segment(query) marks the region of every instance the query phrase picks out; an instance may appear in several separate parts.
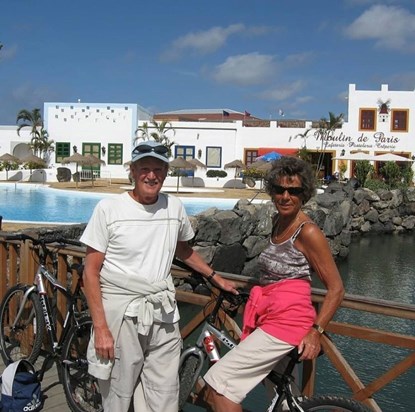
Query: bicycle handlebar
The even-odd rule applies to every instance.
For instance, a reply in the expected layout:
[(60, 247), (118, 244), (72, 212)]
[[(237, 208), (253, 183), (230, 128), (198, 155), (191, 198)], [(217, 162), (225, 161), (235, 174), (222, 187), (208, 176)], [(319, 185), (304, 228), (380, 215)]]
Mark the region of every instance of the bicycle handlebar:
[(246, 303), (249, 297), (249, 292), (243, 289), (238, 289), (239, 294), (236, 295), (221, 288), (215, 284), (198, 272), (194, 270), (189, 266), (185, 263), (181, 261), (174, 257), (173, 264), (190, 272), (192, 277), (197, 281), (195, 282), (209, 284), (213, 286), (219, 290), (224, 300), (228, 301), (232, 306), (238, 307), (242, 304)]
[(3, 239), (7, 241), (15, 241), (13, 240), (21, 241), (25, 241), (30, 240), (35, 245), (43, 245), (55, 243), (72, 245), (81, 247), (84, 245), (80, 241), (66, 238), (60, 235), (56, 236), (52, 236), (39, 239), (37, 239), (27, 234), (23, 233), (18, 234), (10, 235), (3, 236)]

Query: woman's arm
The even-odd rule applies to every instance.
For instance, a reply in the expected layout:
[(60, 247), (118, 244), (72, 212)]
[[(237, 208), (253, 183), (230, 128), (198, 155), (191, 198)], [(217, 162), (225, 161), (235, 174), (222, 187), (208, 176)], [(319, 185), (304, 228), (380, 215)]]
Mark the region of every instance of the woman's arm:
[[(302, 229), (296, 241), (295, 245), (306, 257), (310, 265), (317, 274), (326, 288), (327, 292), (316, 319), (315, 323), (325, 329), (337, 310), (343, 299), (344, 291), (343, 283), (339, 272), (332, 255), (328, 242), (322, 231), (315, 224), (306, 224)], [(299, 348), (302, 353), (302, 359), (312, 359), (316, 357), (320, 351), (320, 334), (314, 327), (305, 337), (299, 346)]]

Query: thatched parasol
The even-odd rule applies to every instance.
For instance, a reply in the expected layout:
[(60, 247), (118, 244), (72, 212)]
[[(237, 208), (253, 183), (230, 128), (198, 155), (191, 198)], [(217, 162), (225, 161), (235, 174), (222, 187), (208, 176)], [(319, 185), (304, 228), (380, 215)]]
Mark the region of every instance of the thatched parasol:
[(248, 168), (251, 169), (256, 169), (260, 171), (268, 172), (272, 167), (272, 162), (267, 161), (263, 160), (257, 160), (251, 164)]
[(236, 180), (238, 175), (239, 169), (245, 169), (246, 167), (246, 166), (241, 160), (237, 159), (231, 162), (224, 165), (225, 170), (226, 169), (231, 168), (235, 168), (234, 181), (234, 189), (236, 186)]
[(169, 162), (169, 167), (177, 169), (177, 193), (179, 192), (179, 188), (180, 170), (192, 170), (196, 169), (196, 166), (188, 161), (180, 157), (178, 157)]
[(195, 158), (187, 160), (187, 161), (197, 167), (202, 168), (207, 168), (207, 166), (203, 163), (197, 159)]
[(224, 165), (224, 168), (233, 168), (238, 169), (238, 168), (242, 169), (246, 168), (246, 166), (241, 160), (237, 159), (231, 162)]
[(46, 164), (45, 160), (33, 154), (30, 154), (20, 159), (22, 163), (32, 163), (40, 165), (46, 166)]
[[(85, 156), (78, 153), (76, 153), (71, 156), (65, 158), (62, 160), (62, 164), (75, 163), (76, 163), (76, 173), (78, 173), (78, 167), (79, 165), (84, 166), (90, 166), (92, 178), (92, 184), (94, 187), (94, 181), (93, 166), (96, 165), (105, 165), (105, 161), (104, 161), (97, 157), (93, 155), (85, 155)], [(76, 187), (78, 187), (78, 179), (75, 179), (76, 183)]]
[[(192, 159), (189, 159), (188, 162), (192, 164), (198, 168), (205, 169), (208, 167), (203, 163), (197, 159), (195, 158)], [(194, 175), (193, 173), (192, 180), (192, 185), (194, 188)]]

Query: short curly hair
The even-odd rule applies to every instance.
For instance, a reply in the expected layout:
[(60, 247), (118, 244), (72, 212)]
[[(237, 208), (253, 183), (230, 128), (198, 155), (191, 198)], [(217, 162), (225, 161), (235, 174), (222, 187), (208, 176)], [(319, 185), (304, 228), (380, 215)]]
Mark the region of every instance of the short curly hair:
[(273, 187), (274, 184), (279, 182), (282, 177), (288, 177), (297, 176), (300, 178), (304, 191), (301, 195), (305, 204), (315, 193), (315, 180), (311, 165), (307, 162), (299, 158), (290, 156), (284, 156), (279, 159), (274, 161), (272, 164), (272, 168), (265, 177), (265, 182), (264, 187), (266, 192), (271, 196), (275, 193)]

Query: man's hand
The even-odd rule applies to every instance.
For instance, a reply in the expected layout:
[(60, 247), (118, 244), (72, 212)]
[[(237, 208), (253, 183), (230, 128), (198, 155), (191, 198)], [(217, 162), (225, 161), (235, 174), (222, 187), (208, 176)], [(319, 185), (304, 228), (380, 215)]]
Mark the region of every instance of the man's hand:
[(224, 290), (232, 293), (236, 295), (240, 294), (236, 288), (236, 284), (232, 281), (223, 278), (219, 275), (216, 273), (214, 277), (211, 280), (211, 282), (220, 288)]
[(94, 332), (95, 336), (94, 344), (97, 356), (103, 359), (113, 360), (115, 355), (114, 354), (114, 341), (111, 333), (108, 328), (95, 328)]

